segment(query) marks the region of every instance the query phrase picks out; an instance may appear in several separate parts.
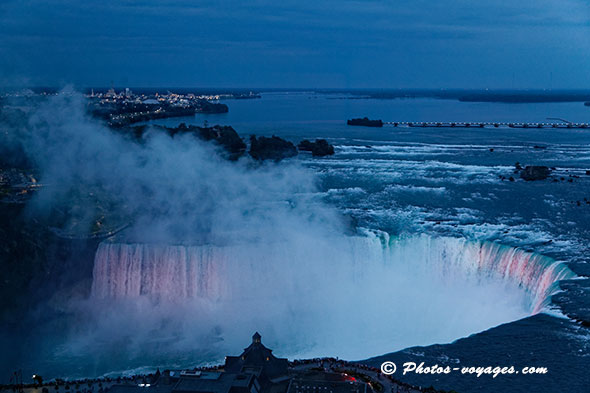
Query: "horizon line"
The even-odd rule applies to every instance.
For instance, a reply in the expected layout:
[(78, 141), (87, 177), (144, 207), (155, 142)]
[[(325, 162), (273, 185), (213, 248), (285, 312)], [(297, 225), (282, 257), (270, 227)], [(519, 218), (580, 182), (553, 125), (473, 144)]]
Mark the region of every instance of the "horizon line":
[(146, 89), (144, 90), (171, 89), (220, 90), (281, 91), (372, 91), (378, 90), (385, 91), (422, 91), (426, 92), (441, 91), (467, 91), (490, 92), (590, 92), (590, 87), (580, 88), (537, 88), (539, 87), (517, 88), (498, 87), (490, 88), (472, 88), (450, 87), (253, 87), (224, 87), (220, 86), (214, 87), (190, 86), (143, 86), (121, 85), (104, 86), (98, 85), (77, 86), (73, 84), (66, 84), (58, 86), (44, 85), (28, 86), (0, 86), (0, 90), (28, 89), (37, 90), (44, 89), (61, 90), (71, 86), (74, 90), (103, 89)]

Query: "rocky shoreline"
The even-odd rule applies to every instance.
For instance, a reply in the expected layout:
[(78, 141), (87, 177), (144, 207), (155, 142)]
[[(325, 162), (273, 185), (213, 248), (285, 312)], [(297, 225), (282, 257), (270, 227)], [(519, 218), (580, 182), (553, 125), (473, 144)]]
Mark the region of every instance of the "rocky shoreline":
[(312, 142), (305, 139), (296, 144), (274, 135), (270, 137), (251, 135), (249, 139), (249, 146), (231, 126), (216, 125), (212, 126), (198, 126), (182, 123), (176, 127), (169, 127), (154, 125), (149, 126), (145, 125), (118, 129), (119, 132), (131, 134), (140, 140), (149, 128), (165, 131), (172, 136), (183, 134), (192, 134), (202, 140), (213, 143), (220, 147), (220, 154), (230, 160), (234, 161), (247, 154), (255, 160), (260, 161), (268, 160), (278, 162), (285, 159), (297, 156), (301, 152), (310, 152), (314, 158), (335, 155), (334, 146), (324, 139), (317, 139)]
[(99, 119), (105, 120), (110, 127), (122, 127), (141, 122), (160, 119), (178, 117), (186, 117), (193, 116), (197, 113), (215, 114), (220, 113), (227, 113), (229, 110), (228, 106), (224, 104), (205, 100), (196, 100), (190, 104), (182, 105), (173, 105), (165, 103), (153, 104), (120, 102), (105, 104), (95, 104), (89, 108), (91, 115)]

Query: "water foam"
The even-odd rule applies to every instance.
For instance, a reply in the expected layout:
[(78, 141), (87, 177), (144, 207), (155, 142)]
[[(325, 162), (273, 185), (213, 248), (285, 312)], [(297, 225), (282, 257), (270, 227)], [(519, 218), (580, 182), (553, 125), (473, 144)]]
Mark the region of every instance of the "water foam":
[[(183, 344), (196, 345), (185, 336), (203, 337), (213, 332), (231, 348), (232, 337), (240, 339), (252, 330), (262, 330), (285, 356), (336, 356), (357, 359), (411, 346), (445, 342), (542, 311), (548, 306), (558, 280), (574, 276), (567, 267), (548, 257), (489, 242), (475, 242), (457, 238), (420, 236), (400, 239), (372, 235), (319, 241), (301, 247), (276, 243), (262, 246), (244, 244), (226, 247), (111, 243), (103, 241), (96, 254), (91, 298), (103, 306), (106, 299), (113, 308), (119, 302), (137, 302), (142, 304), (142, 312), (151, 314), (142, 323), (178, 320), (174, 332), (165, 334), (177, 337)], [(127, 308), (126, 313), (132, 319), (136, 315)]]

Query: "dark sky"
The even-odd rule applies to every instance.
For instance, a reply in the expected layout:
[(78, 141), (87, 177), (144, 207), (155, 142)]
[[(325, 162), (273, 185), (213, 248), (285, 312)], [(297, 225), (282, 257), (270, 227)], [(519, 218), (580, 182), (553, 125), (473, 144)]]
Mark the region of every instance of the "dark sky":
[(0, 0), (0, 85), (46, 85), (109, 86), (112, 82), (118, 86), (253, 87), (371, 87), (394, 88), (400, 87), (517, 88), (590, 88), (590, 0), (355, 0), (226, 0), (222, 1), (174, 0), (116, 1), (100, 0)]

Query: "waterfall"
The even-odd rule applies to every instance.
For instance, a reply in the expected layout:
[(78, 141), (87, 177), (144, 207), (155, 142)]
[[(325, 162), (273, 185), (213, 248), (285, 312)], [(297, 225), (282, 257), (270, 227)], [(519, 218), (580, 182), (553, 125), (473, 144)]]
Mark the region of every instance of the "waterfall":
[(210, 247), (157, 246), (146, 244), (120, 244), (104, 242), (99, 245), (96, 253), (93, 274), (92, 296), (100, 298), (129, 298), (143, 295), (168, 299), (179, 299), (195, 297), (213, 298), (220, 295), (220, 289), (218, 285), (221, 281), (218, 275), (223, 262), (222, 250)]
[(564, 264), (545, 256), (489, 241), (471, 241), (461, 238), (420, 236), (407, 239), (390, 239), (387, 248), (391, 260), (401, 260), (408, 259), (408, 254), (417, 254), (421, 265), (436, 270), (442, 275), (441, 279), (448, 279), (453, 276), (478, 282), (489, 280), (500, 280), (508, 284), (513, 284), (527, 293), (527, 307), (533, 314), (541, 311), (550, 304), (550, 296), (558, 290), (557, 283), (561, 280), (575, 277), (574, 273)]
[[(132, 348), (146, 348), (145, 357), (154, 351), (166, 359), (174, 359), (181, 353), (194, 362), (204, 361), (203, 352), (219, 357), (241, 344), (240, 339), (254, 331), (261, 331), (286, 356), (293, 358), (336, 356), (348, 359), (360, 359), (417, 345), (444, 343), (549, 309), (551, 296), (558, 288), (557, 281), (575, 276), (565, 265), (545, 256), (498, 244), (450, 237), (419, 236), (396, 238), (383, 234), (369, 233), (365, 236), (294, 237), (283, 242), (251, 243), (246, 242), (225, 246), (198, 246), (101, 242), (96, 253), (91, 296), (86, 307), (90, 335), (84, 340), (92, 345), (110, 340), (117, 335)], [(98, 352), (107, 350), (96, 346)]]
[(247, 245), (225, 247), (134, 244), (102, 242), (96, 252), (92, 290), (92, 297), (118, 299), (142, 296), (178, 302), (190, 298), (217, 300), (265, 296), (273, 297), (272, 289), (278, 285), (283, 292), (291, 286), (295, 293), (302, 286), (297, 280), (316, 282), (315, 277), (331, 277), (335, 280), (349, 280), (352, 285), (367, 283), (363, 278), (371, 280), (378, 275), (398, 274), (433, 275), (442, 281), (456, 285), (469, 281), (475, 285), (489, 281), (500, 281), (525, 291), (526, 307), (531, 313), (541, 312), (548, 304), (551, 295), (557, 289), (555, 284), (560, 280), (575, 276), (566, 266), (548, 257), (491, 242), (482, 242), (456, 238), (420, 236), (400, 239), (374, 236), (352, 237), (315, 245), (313, 250), (274, 244), (258, 247)]

